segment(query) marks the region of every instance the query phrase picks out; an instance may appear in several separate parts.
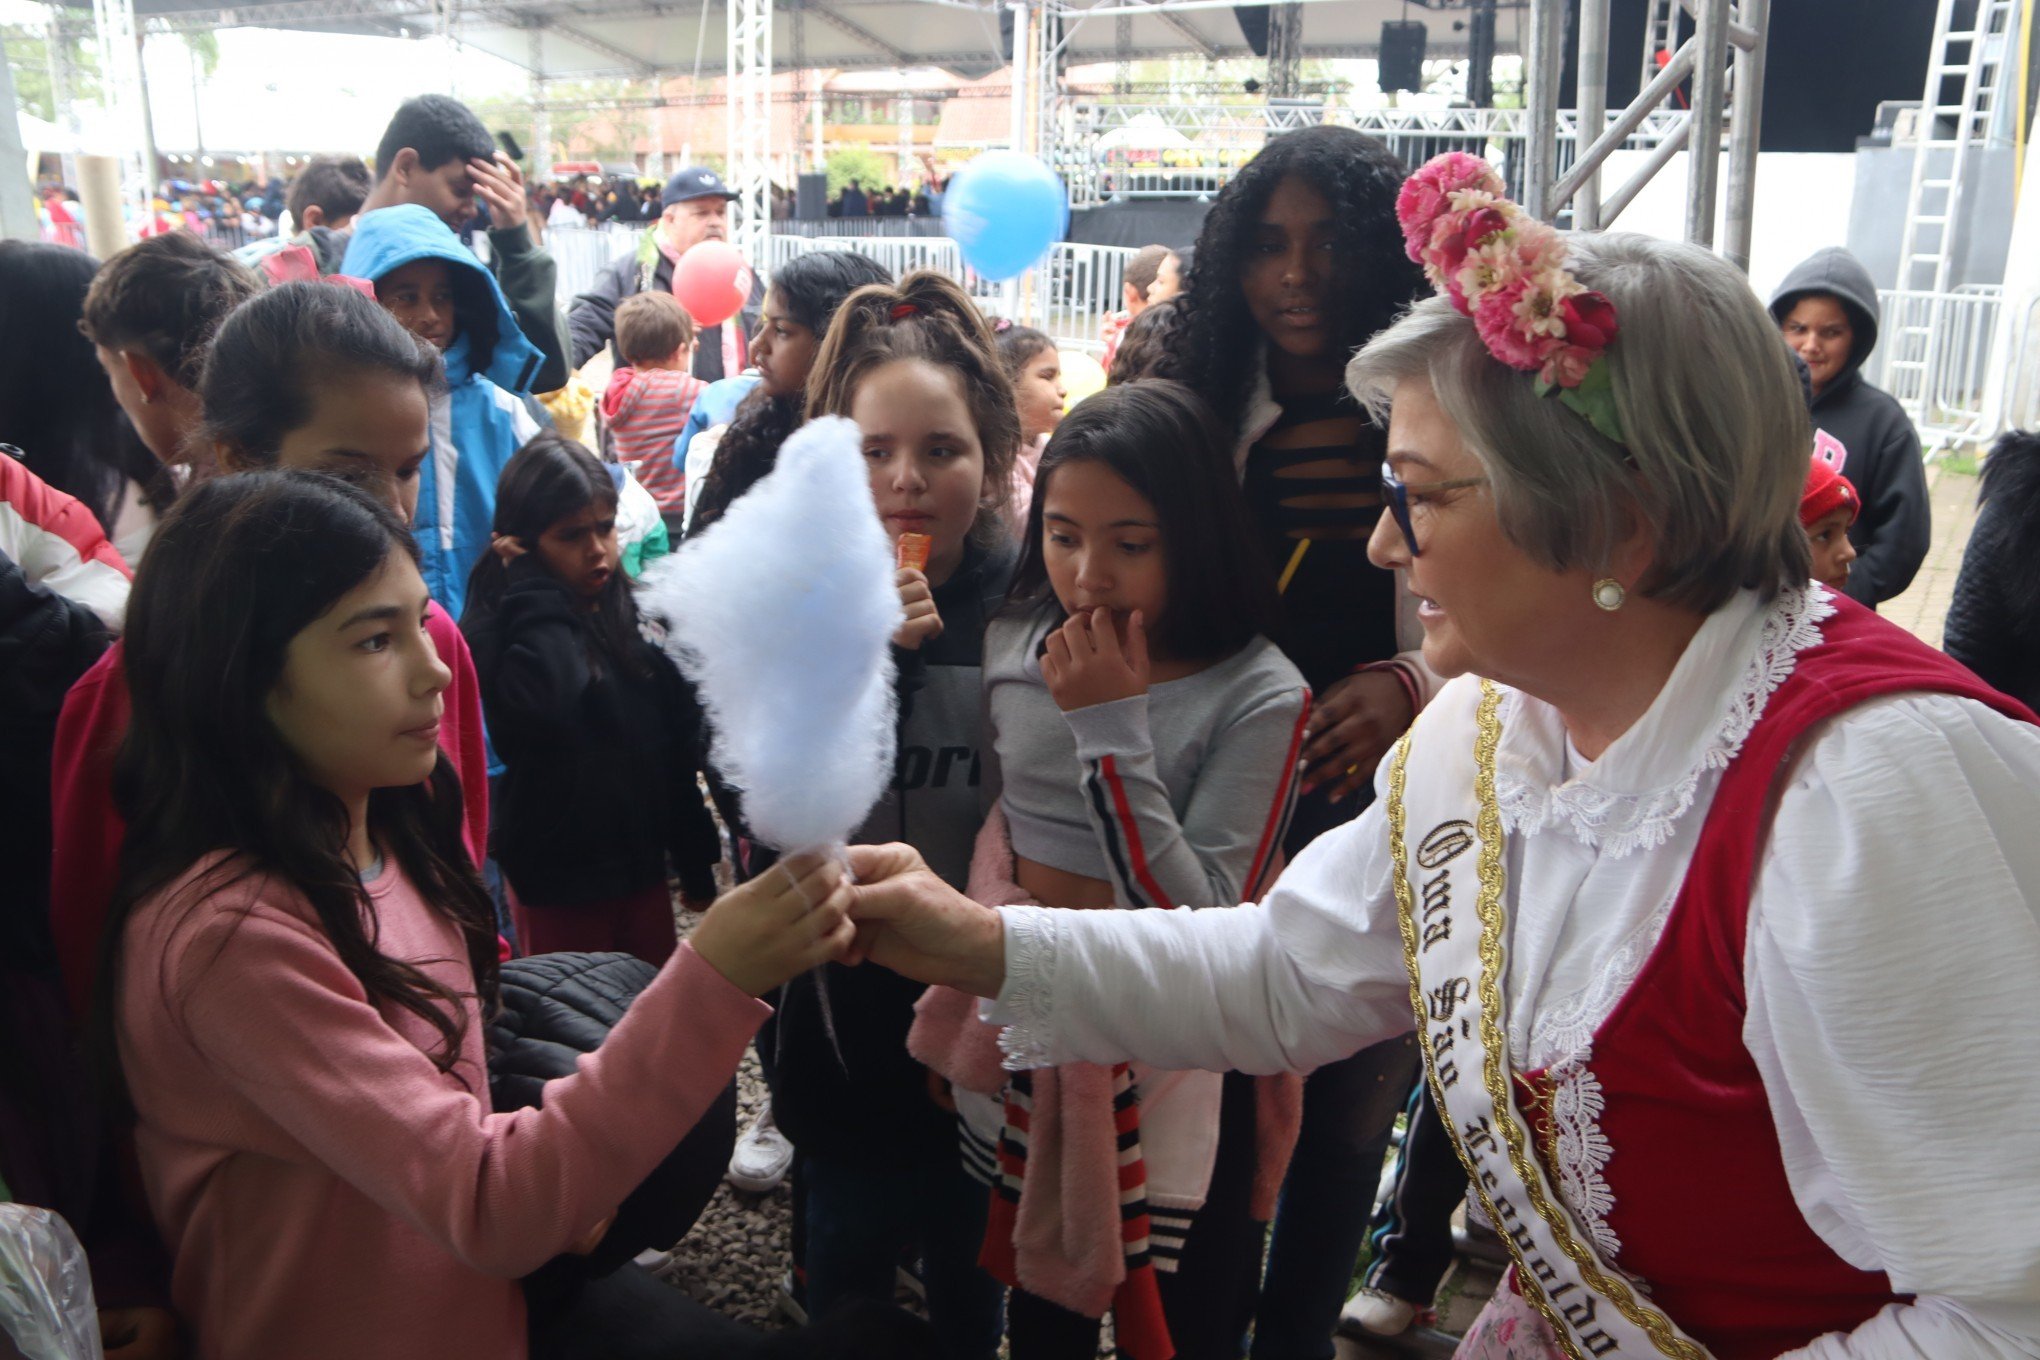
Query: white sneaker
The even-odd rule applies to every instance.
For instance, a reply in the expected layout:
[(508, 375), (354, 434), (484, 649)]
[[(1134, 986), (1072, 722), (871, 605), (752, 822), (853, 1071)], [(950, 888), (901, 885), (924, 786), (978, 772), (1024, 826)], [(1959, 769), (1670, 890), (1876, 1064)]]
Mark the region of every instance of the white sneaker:
[(1337, 1331), (1349, 1335), (1387, 1337), (1400, 1335), (1409, 1328), (1418, 1315), (1418, 1305), (1376, 1289), (1362, 1288), (1345, 1305), (1341, 1311)]
[(736, 1188), (753, 1193), (766, 1193), (776, 1188), (784, 1179), (790, 1169), (794, 1155), (793, 1145), (774, 1125), (769, 1102), (735, 1143), (727, 1175), (728, 1181)]

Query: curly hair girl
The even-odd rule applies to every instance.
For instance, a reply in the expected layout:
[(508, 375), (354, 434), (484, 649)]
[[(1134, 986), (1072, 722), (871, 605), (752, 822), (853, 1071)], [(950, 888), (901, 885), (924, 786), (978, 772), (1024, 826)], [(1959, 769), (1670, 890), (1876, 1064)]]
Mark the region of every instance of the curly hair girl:
[(1261, 216), (1279, 185), (1293, 177), (1312, 188), (1331, 208), (1331, 274), (1319, 333), (1295, 335), (1341, 362), (1423, 291), (1422, 271), (1405, 256), (1393, 205), (1408, 169), (1383, 143), (1350, 129), (1322, 125), (1274, 138), (1226, 187), (1207, 216), (1197, 243), (1190, 281), (1179, 299), (1170, 350), (1177, 356), (1167, 376), (1179, 377), (1209, 401), (1226, 429), (1238, 430), (1257, 368), (1250, 356), (1263, 338), (1286, 350), (1284, 331), (1270, 333), (1251, 307), (1242, 276), (1262, 247)]

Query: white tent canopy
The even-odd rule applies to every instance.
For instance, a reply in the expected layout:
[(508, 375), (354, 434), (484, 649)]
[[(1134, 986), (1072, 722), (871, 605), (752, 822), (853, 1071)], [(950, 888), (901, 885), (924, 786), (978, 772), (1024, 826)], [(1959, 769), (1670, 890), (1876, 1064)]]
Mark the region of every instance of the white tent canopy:
[(1191, 139), (1153, 113), (1143, 112), (1098, 137), (1092, 146), (1095, 154), (1122, 148), (1141, 150), (1171, 150), (1190, 147)]
[[(441, 6), (430, 0), (278, 0), (228, 7), (182, 0), (136, 0), (137, 19), (149, 30), (253, 26), (420, 37), (437, 33), (448, 12), (455, 38), (549, 79), (603, 75), (664, 76), (719, 72), (727, 49), (728, 0), (508, 0)], [(778, 0), (772, 20), (772, 67), (858, 69), (939, 66), (968, 76), (1004, 67), (997, 0)], [(1192, 55), (1215, 59), (1253, 56), (1231, 4), (1207, 0), (1154, 4), (1117, 0), (1064, 0), (1070, 64)], [(1375, 57), (1383, 22), (1407, 19), (1428, 25), (1428, 55), (1447, 59), (1466, 55), (1466, 8), (1422, 8), (1397, 0), (1305, 0), (1302, 9), (1302, 55), (1307, 58)], [(1506, 9), (1498, 26), (1497, 50), (1517, 51), (1515, 9)], [(1119, 44), (1121, 15), (1128, 16), (1125, 46)]]

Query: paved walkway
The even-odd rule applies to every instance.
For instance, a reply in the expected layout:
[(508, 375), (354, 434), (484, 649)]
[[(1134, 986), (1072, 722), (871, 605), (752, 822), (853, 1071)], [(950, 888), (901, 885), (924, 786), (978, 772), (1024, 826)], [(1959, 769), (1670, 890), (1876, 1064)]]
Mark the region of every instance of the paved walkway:
[(1954, 465), (1943, 459), (1928, 469), (1933, 525), (1932, 543), (1927, 558), (1908, 590), (1883, 606), (1881, 612), (1932, 646), (1941, 646), (1943, 626), (1963, 554), (1975, 520), (1978, 479), (1964, 464)]

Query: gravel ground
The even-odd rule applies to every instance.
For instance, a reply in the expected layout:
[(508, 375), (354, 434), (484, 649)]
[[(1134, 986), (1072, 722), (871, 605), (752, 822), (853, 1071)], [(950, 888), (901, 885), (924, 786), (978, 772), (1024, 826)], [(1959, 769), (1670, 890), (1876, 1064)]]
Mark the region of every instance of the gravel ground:
[[(659, 1273), (698, 1300), (737, 1320), (770, 1329), (785, 1326), (785, 1320), (775, 1309), (778, 1285), (790, 1263), (791, 1193), (786, 1183), (764, 1196), (737, 1191), (725, 1181), (717, 1191), (693, 1229), (678, 1246), (671, 1264)], [(747, 1127), (766, 1096), (755, 1054), (748, 1051), (739, 1072), (739, 1134)]]
[[(768, 1329), (784, 1328), (789, 1321), (776, 1309), (779, 1283), (790, 1266), (791, 1192), (786, 1182), (765, 1196), (738, 1191), (725, 1180), (660, 1274), (699, 1301), (737, 1320)], [(739, 1112), (736, 1125), (740, 1136), (768, 1097), (754, 1049), (746, 1051), (738, 1073)], [(679, 910), (676, 923), (679, 936), (685, 940), (699, 916)], [(718, 876), (726, 880), (727, 865), (718, 865)]]

